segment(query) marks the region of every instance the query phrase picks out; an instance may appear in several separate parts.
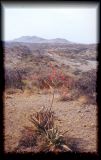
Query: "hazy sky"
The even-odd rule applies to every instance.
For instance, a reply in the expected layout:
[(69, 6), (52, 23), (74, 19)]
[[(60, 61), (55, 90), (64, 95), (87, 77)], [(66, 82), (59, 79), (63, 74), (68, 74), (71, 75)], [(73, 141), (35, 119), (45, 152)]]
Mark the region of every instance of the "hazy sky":
[(55, 7), (27, 7), (12, 7), (8, 6), (4, 7), (4, 26), (3, 24), (4, 30), (4, 40), (10, 40), (23, 36), (38, 36), (40, 37), (49, 39), (54, 38), (66, 38), (66, 39), (74, 42), (85, 43), (96, 43), (97, 41), (97, 11), (98, 5), (90, 7), (88, 6), (82, 7)]

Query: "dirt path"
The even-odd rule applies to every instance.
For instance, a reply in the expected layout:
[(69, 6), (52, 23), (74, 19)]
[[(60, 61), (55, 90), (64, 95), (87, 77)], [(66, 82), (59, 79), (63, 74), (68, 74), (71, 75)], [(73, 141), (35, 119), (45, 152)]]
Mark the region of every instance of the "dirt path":
[[(57, 99), (59, 98), (55, 98), (53, 106), (53, 110), (55, 111), (56, 115), (59, 119), (56, 121), (57, 127), (58, 125), (59, 130), (64, 132), (68, 130), (69, 131), (65, 134), (68, 138), (68, 143), (71, 148), (75, 151), (84, 152), (96, 152), (97, 148), (97, 109), (95, 105), (85, 105), (80, 102), (81, 101), (76, 101), (62, 102)], [(21, 95), (21, 93), (19, 94), (6, 95), (5, 102), (4, 116), (5, 118), (5, 151), (13, 151), (13, 150), (18, 144), (19, 140), (21, 136), (21, 132), (23, 128), (23, 126), (32, 126), (31, 122), (29, 120), (29, 116), (32, 112), (37, 111), (42, 108), (43, 105), (49, 106), (52, 96), (48, 94), (47, 95), (41, 94), (31, 95), (29, 96), (22, 93)]]

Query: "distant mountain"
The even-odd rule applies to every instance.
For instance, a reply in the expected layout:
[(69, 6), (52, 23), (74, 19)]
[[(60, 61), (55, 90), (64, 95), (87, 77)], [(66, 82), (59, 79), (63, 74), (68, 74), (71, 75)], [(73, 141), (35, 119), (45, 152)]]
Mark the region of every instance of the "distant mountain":
[(22, 37), (15, 39), (14, 38), (14, 42), (18, 42), (29, 43), (66, 43), (71, 44), (71, 42), (65, 39), (60, 38), (52, 39), (46, 39), (35, 36), (22, 36)]
[(52, 39), (48, 40), (49, 42), (54, 43), (71, 43), (71, 42), (65, 39), (59, 38), (55, 38), (57, 39)]
[(33, 36), (23, 36), (21, 37), (13, 40), (16, 42), (20, 42), (29, 43), (40, 43), (45, 41), (45, 39), (39, 37)]

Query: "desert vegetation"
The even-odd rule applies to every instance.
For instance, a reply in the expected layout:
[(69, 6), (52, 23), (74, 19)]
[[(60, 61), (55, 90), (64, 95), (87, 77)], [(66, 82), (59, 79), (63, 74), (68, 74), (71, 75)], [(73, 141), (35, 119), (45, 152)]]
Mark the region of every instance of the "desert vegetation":
[(46, 43), (39, 44), (19, 43), (15, 42), (11, 44), (9, 43), (5, 44), (5, 151), (8, 152), (50, 152), (48, 151), (56, 152), (79, 151), (81, 152), (96, 151), (96, 83), (96, 46), (73, 44), (65, 44), (67, 43), (60, 44), (56, 43), (44, 44)]
[[(36, 128), (37, 129), (28, 128), (27, 126), (27, 136), (21, 138), (18, 145), (15, 149), (16, 152), (19, 152), (24, 151), (23, 148), (25, 149), (25, 152), (29, 147), (29, 151), (30, 153), (33, 149), (33, 152), (47, 152), (51, 151), (56, 153), (57, 152), (68, 151), (72, 151), (67, 145), (64, 139), (63, 135), (60, 134), (58, 128), (54, 126), (54, 118), (55, 120), (54, 112), (50, 109), (52, 108), (45, 108), (47, 109), (42, 109), (42, 110), (31, 115), (30, 116), (30, 120)], [(28, 133), (28, 129), (30, 133), (29, 135)]]

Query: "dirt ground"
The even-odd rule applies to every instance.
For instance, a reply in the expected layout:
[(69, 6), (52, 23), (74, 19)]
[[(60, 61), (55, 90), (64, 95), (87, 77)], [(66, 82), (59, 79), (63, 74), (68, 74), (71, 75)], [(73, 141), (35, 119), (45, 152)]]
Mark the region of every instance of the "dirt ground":
[[(82, 97), (78, 99), (71, 101), (59, 101), (58, 95), (55, 95), (55, 97), (53, 105), (53, 109), (55, 113), (58, 118), (58, 120), (56, 120), (56, 124), (61, 132), (64, 133), (62, 132), (69, 131), (65, 134), (68, 138), (68, 144), (73, 151), (82, 152), (96, 152), (97, 150), (97, 106), (95, 105), (90, 105), (84, 104), (84, 98)], [(5, 125), (4, 133), (5, 143), (4, 141), (5, 147), (5, 152), (12, 152), (17, 145), (21, 137), (22, 131), (24, 126), (32, 126), (33, 128), (33, 124), (29, 121), (29, 115), (36, 111), (40, 110), (44, 105), (50, 107), (50, 103), (52, 98), (52, 95), (48, 93), (49, 94), (31, 94), (29, 95), (25, 93), (15, 93), (11, 94), (6, 94), (4, 98), (5, 105), (4, 112), (4, 127)]]

